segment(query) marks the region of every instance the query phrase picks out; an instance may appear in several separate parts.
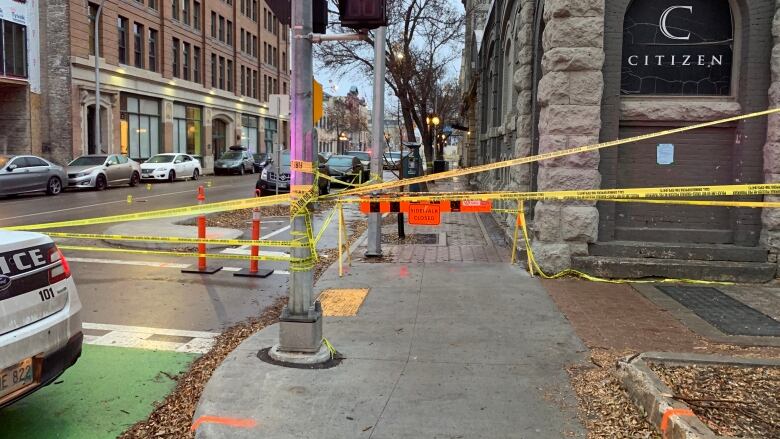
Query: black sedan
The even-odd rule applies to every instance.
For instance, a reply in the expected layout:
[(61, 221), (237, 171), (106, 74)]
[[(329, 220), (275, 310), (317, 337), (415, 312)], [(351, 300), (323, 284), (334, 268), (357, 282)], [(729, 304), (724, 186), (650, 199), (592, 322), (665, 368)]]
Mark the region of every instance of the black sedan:
[(255, 172), (262, 172), (262, 171), (266, 164), (268, 164), (270, 157), (267, 153), (256, 153), (252, 154), (254, 161), (254, 168)]
[(355, 184), (362, 183), (365, 177), (365, 170), (361, 161), (358, 157), (349, 155), (333, 155), (328, 160), (326, 164), (327, 171), (330, 176), (346, 183)]
[[(259, 178), (256, 183), (256, 190), (262, 195), (272, 195), (278, 193), (287, 193), (290, 189), (290, 167), (291, 159), (289, 150), (285, 150), (280, 152), (280, 162), (278, 165), (270, 158), (262, 171)], [(330, 181), (324, 178), (320, 178), (317, 183), (320, 195), (328, 194), (330, 189)], [(328, 170), (325, 159), (322, 155), (318, 155), (317, 159), (318, 161), (317, 166), (320, 173), (328, 174)]]

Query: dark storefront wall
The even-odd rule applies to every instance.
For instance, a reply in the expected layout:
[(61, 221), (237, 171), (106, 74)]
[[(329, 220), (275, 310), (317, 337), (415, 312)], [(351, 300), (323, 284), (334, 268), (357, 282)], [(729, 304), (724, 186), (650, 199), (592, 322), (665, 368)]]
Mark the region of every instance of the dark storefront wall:
[[(690, 0), (683, 5), (672, 0), (625, 0), (607, 2), (605, 42), (605, 90), (602, 108), (602, 140), (630, 137), (694, 123), (702, 117), (686, 113), (685, 109), (740, 103), (742, 113), (766, 109), (771, 42), (770, 25), (774, 5), (771, 1), (729, 2), (725, 0)], [(710, 128), (640, 142), (602, 151), (600, 168), (603, 188), (654, 187), (762, 182), (761, 157), (766, 131), (765, 120), (753, 120), (731, 126)], [(760, 223), (758, 210), (699, 206), (691, 207), (613, 203), (599, 203), (600, 219), (599, 240), (726, 243), (757, 245)], [(621, 103), (629, 103), (634, 108), (644, 105), (661, 108), (660, 112), (628, 116), (621, 113)], [(673, 163), (658, 162), (658, 144), (673, 144)], [(728, 42), (732, 33), (727, 15), (730, 3), (734, 15), (736, 35), (733, 42)], [(733, 56), (736, 69), (730, 65)]]

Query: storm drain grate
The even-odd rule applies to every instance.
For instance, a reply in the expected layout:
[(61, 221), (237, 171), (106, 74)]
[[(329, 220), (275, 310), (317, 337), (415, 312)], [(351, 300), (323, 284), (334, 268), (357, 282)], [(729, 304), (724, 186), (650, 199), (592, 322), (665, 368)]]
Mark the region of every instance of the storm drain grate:
[(780, 336), (780, 322), (753, 308), (748, 306), (715, 288), (709, 287), (674, 286), (657, 286), (658, 289), (692, 311), (698, 316), (717, 328), (723, 333), (731, 335), (760, 336)]
[(382, 234), (382, 243), (387, 244), (407, 244), (438, 245), (439, 238), (438, 234), (427, 234), (418, 233), (414, 234), (407, 234), (403, 240), (399, 239), (397, 234)]

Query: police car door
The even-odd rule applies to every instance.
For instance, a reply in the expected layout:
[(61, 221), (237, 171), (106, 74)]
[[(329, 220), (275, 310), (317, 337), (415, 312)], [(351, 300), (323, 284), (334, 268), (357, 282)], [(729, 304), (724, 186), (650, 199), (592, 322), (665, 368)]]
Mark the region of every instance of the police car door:
[(52, 285), (56, 279), (56, 270), (60, 265), (59, 256), (53, 242), (48, 238), (38, 234), (19, 232), (13, 232), (14, 239), (0, 240), (0, 301), (0, 335), (33, 323), (63, 309), (67, 301), (67, 288), (61, 285), (57, 286)]

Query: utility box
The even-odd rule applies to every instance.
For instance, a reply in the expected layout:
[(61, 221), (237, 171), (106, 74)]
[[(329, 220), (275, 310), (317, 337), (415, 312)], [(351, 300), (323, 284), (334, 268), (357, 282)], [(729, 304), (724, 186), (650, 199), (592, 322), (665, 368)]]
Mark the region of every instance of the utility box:
[[(410, 149), (410, 153), (404, 156), (402, 153), (402, 178), (412, 178), (422, 176), (424, 172), (423, 167), (423, 162), (419, 151), (422, 144), (415, 142), (403, 142), (404, 146)], [(421, 192), (420, 184), (412, 184), (408, 187), (411, 192)]]

